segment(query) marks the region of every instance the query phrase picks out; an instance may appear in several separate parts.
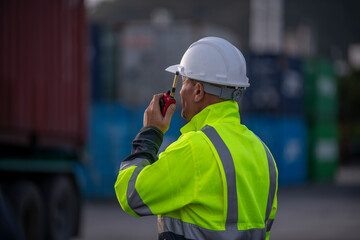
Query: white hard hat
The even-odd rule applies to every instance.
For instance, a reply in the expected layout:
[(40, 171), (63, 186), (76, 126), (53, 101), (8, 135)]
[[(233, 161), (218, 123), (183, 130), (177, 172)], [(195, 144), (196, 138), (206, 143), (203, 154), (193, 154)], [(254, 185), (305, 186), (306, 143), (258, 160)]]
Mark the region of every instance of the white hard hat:
[(196, 80), (207, 83), (223, 86), (234, 88), (245, 88), (250, 86), (249, 81), (246, 75), (246, 64), (245, 59), (241, 52), (233, 45), (224, 39), (216, 37), (205, 37), (192, 44), (186, 51), (181, 60), (180, 64), (174, 65), (167, 68), (166, 71), (174, 73), (178, 71), (183, 76)]

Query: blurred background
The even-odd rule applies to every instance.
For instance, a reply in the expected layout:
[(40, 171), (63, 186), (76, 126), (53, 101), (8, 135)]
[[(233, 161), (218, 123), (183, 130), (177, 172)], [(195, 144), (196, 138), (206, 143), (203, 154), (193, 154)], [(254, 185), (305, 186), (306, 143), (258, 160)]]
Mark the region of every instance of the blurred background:
[[(251, 86), (244, 93), (241, 106), (241, 121), (260, 137), (270, 148), (276, 161), (279, 173), (278, 213), (271, 235), (273, 239), (359, 239), (360, 215), (360, 50), (360, 1), (354, 0), (206, 0), (176, 2), (161, 0), (0, 0), (0, 235), (7, 239), (84, 239), (157, 239), (156, 217), (134, 218), (122, 211), (117, 201), (113, 188), (121, 161), (131, 153), (131, 142), (141, 128), (143, 113), (154, 93), (165, 92), (171, 87), (173, 76), (163, 70), (170, 65), (179, 63), (183, 54), (191, 43), (205, 36), (218, 36), (226, 39), (242, 50), (247, 62), (247, 71)], [(180, 116), (181, 109), (178, 105), (160, 152), (180, 136), (179, 129), (187, 123)], [(180, 104), (179, 90), (175, 96)]]

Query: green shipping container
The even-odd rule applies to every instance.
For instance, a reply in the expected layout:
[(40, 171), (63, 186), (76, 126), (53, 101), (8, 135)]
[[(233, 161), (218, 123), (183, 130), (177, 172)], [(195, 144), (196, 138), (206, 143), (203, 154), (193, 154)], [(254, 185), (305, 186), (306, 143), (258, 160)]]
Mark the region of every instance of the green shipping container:
[(338, 91), (337, 80), (332, 63), (328, 60), (322, 59), (313, 59), (311, 60), (306, 60), (304, 65), (305, 85), (306, 111), (308, 116), (312, 121), (320, 120), (330, 120), (328, 119), (336, 120), (337, 116), (339, 103), (338, 102)]
[(337, 122), (319, 122), (313, 124), (310, 128), (310, 142), (309, 140), (310, 146), (310, 159), (309, 157), (310, 162), (309, 166), (310, 178), (315, 181), (320, 180), (333, 180), (337, 171), (339, 162), (339, 156), (338, 127)]

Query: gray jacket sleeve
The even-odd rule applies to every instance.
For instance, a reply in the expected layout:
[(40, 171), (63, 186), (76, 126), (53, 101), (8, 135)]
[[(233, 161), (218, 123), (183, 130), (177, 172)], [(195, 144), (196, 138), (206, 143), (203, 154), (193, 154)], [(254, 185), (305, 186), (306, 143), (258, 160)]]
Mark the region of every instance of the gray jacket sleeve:
[(146, 127), (142, 128), (135, 138), (132, 143), (132, 153), (126, 158), (122, 161), (120, 166), (120, 170), (122, 170), (132, 166), (138, 166), (142, 165), (143, 166), (148, 165), (154, 163), (158, 159), (157, 154), (162, 143), (163, 139), (163, 133), (158, 129), (154, 127)]

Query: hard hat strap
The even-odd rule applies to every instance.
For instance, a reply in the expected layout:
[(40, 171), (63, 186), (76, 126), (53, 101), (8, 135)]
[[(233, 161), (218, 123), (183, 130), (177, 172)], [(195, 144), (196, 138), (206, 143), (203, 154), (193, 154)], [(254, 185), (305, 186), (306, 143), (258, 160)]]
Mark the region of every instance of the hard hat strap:
[(218, 96), (223, 99), (225, 99), (239, 101), (242, 94), (242, 89), (244, 88), (238, 88), (223, 86), (216, 85), (203, 82), (200, 82), (203, 84), (204, 90), (207, 93)]

